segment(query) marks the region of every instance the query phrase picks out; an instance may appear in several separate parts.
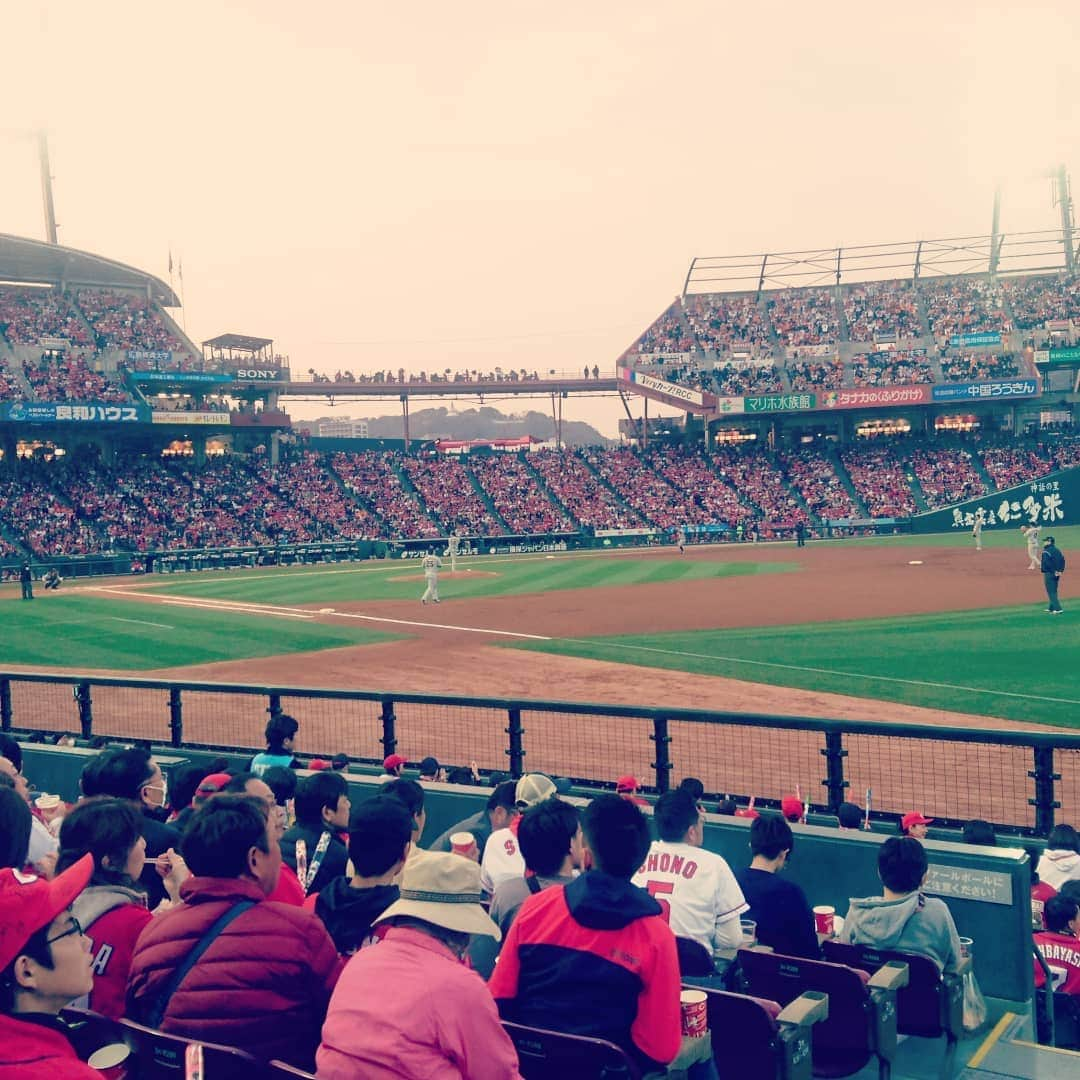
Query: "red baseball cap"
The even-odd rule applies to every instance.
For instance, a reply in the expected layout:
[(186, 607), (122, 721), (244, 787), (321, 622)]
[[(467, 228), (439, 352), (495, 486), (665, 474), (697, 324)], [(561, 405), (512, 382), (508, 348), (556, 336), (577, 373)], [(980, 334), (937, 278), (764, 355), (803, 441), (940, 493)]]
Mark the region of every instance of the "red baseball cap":
[(320, 758), (315, 758), (310, 761), (308, 767), (312, 771), (322, 771), (330, 768), (330, 762)]
[(215, 773), (204, 777), (200, 782), (195, 792), (196, 796), (200, 796), (207, 797), (223, 790), (228, 784), (232, 780), (232, 776), (228, 773)]
[(901, 824), (903, 832), (915, 825), (927, 825), (933, 822), (934, 819), (926, 817), (921, 812), (911, 812), (903, 816)]
[(781, 798), (781, 812), (784, 817), (788, 819), (801, 819), (805, 811), (805, 807), (802, 800), (793, 795), (787, 795)]
[(760, 817), (759, 812), (753, 809), (747, 808), (740, 808), (735, 811), (733, 816), (741, 818), (754, 819)]
[(637, 790), (639, 786), (638, 780), (633, 775), (623, 775), (618, 778), (616, 782), (616, 793), (633, 792)]
[(392, 754), (385, 758), (383, 762), (383, 766), (385, 770), (390, 771), (406, 764), (408, 759), (398, 754)]
[(94, 868), (93, 854), (87, 853), (69, 868), (51, 880), (32, 874), (25, 874), (13, 869), (0, 869), (0, 970), (6, 969), (36, 932), (50, 923), (69, 906), (86, 887)]

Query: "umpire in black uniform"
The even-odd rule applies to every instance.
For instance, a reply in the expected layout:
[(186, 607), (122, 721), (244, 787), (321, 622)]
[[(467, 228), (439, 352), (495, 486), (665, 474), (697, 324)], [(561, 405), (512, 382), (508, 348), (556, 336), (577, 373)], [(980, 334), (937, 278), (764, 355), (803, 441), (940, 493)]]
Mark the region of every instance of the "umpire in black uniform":
[(1058, 584), (1061, 576), (1065, 569), (1065, 559), (1060, 550), (1056, 548), (1054, 536), (1047, 536), (1044, 541), (1044, 546), (1041, 558), (1041, 568), (1049, 604), (1047, 609), (1048, 613), (1059, 614), (1063, 611), (1058, 596)]
[(20, 571), (20, 580), (23, 600), (33, 600), (33, 577), (31, 567), (29, 561), (24, 561), (21, 566)]

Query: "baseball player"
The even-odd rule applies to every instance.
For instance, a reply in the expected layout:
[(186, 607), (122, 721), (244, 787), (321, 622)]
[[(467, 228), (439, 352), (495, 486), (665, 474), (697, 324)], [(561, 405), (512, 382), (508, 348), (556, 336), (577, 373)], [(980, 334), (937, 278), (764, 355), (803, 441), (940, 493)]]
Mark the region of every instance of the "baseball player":
[(1019, 527), (1026, 538), (1029, 561), (1029, 570), (1036, 570), (1040, 569), (1040, 550), (1039, 543), (1041, 528), (1035, 525), (1023, 526)]
[(975, 541), (976, 551), (982, 551), (982, 535), (983, 521), (981, 516), (977, 514), (974, 519), (972, 536)]
[(679, 528), (676, 535), (676, 539), (679, 553), (682, 554), (684, 553), (687, 540), (687, 530), (685, 526)]
[(422, 604), (426, 604), (430, 600), (435, 603), (439, 604), (438, 587), (438, 574), (442, 564), (441, 560), (432, 548), (422, 561), (422, 565), (426, 581), (426, 589), (422, 597)]
[(456, 531), (449, 536), (447, 553), (451, 562), (451, 572), (456, 574), (457, 566), (457, 559), (459, 552), (460, 542), (460, 538)]

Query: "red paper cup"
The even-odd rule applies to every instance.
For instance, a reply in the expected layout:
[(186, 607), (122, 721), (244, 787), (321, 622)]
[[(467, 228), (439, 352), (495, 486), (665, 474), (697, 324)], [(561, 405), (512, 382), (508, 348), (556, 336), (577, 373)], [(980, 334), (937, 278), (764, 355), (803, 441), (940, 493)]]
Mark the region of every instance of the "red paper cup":
[(696, 990), (682, 990), (681, 998), (682, 1035), (694, 1038), (704, 1037), (708, 1029), (707, 1016), (707, 996), (704, 991)]
[(820, 905), (813, 908), (816, 932), (821, 935), (832, 936), (835, 930), (835, 908), (828, 905)]
[(454, 853), (465, 856), (470, 856), (476, 851), (476, 843), (474, 835), (469, 832), (461, 832), (453, 834), (450, 838), (451, 848)]

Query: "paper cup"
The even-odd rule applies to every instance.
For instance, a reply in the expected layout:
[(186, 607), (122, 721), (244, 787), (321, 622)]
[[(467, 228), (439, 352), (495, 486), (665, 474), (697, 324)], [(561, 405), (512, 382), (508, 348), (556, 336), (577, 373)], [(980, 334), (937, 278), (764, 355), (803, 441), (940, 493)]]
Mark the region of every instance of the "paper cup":
[(741, 919), (740, 924), (742, 935), (742, 947), (747, 948), (753, 947), (756, 942), (756, 933), (757, 925), (755, 920), (745, 919)]
[(966, 937), (959, 937), (961, 956), (964, 957), (969, 957), (972, 955), (973, 939)]
[(835, 907), (827, 905), (820, 905), (813, 908), (816, 933), (832, 937), (835, 930)]
[(87, 1063), (91, 1068), (99, 1070), (106, 1070), (115, 1068), (127, 1060), (130, 1055), (130, 1049), (125, 1043), (111, 1043), (97, 1049), (88, 1056)]
[(469, 832), (460, 832), (451, 835), (450, 839), (452, 851), (457, 854), (467, 856), (471, 855), (476, 848), (476, 843), (474, 835)]
[(682, 1035), (694, 1038), (704, 1037), (708, 1029), (707, 1016), (707, 996), (705, 992), (700, 990), (682, 990), (681, 998)]

